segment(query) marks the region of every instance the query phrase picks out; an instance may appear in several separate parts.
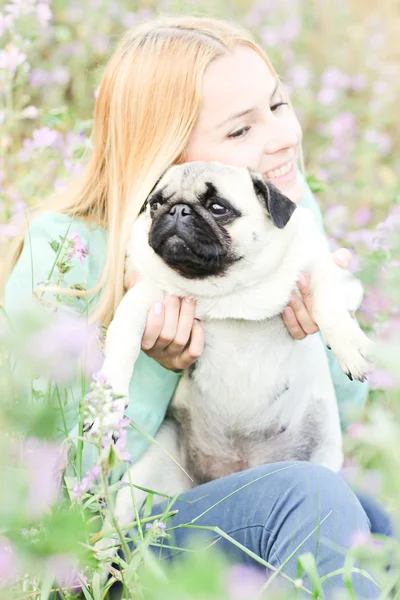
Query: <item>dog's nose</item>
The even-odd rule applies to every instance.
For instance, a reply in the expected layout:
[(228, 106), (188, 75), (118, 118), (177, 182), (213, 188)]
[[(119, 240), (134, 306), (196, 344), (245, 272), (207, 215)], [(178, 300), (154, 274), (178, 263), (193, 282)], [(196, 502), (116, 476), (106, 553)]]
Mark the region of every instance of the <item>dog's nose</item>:
[(171, 220), (177, 221), (184, 217), (186, 217), (192, 214), (192, 210), (191, 207), (186, 204), (176, 204), (170, 209), (169, 214), (169, 216), (173, 219)]

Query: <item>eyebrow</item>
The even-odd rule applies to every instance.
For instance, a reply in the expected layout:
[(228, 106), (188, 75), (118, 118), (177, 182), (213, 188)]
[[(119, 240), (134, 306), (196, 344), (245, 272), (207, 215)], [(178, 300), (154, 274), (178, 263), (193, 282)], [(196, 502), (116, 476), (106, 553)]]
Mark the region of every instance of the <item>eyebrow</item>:
[[(257, 107), (254, 107), (250, 108), (235, 114), (229, 117), (216, 127), (220, 128), (225, 125), (229, 122), (244, 116), (256, 110)], [(273, 97), (276, 93), (278, 89), (280, 81), (276, 79), (275, 82), (275, 86), (272, 93), (270, 97), (271, 101)]]

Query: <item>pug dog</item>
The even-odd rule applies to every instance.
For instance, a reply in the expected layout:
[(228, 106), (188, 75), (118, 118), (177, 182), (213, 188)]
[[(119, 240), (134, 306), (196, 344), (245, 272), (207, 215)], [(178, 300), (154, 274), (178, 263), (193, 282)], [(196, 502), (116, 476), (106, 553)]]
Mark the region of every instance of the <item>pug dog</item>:
[[(352, 379), (364, 380), (372, 351), (371, 343), (348, 313), (359, 307), (362, 296), (362, 285), (334, 263), (326, 239), (319, 230), (310, 210), (296, 205), (261, 175), (246, 168), (237, 168), (215, 163), (193, 162), (171, 167), (158, 182), (134, 224), (126, 261), (127, 272), (139, 272), (140, 280), (123, 298), (107, 331), (102, 371), (121, 398), (121, 414), (128, 399), (130, 381), (139, 350), (148, 312), (155, 302), (163, 300), (165, 293), (183, 297), (190, 295), (196, 302), (196, 317), (201, 320), (206, 335), (203, 355), (182, 375), (164, 422), (149, 449), (130, 469), (130, 479), (134, 485), (172, 496), (193, 486), (261, 464), (280, 461), (312, 461), (338, 472), (343, 460), (338, 409), (324, 345), (331, 348), (344, 372)], [(292, 339), (280, 316), (302, 271), (309, 275), (313, 297), (313, 317), (322, 335), (309, 336), (300, 341)], [(127, 485), (117, 494), (116, 513), (121, 525), (133, 521), (132, 491)], [(140, 505), (146, 493), (134, 488), (136, 502)]]

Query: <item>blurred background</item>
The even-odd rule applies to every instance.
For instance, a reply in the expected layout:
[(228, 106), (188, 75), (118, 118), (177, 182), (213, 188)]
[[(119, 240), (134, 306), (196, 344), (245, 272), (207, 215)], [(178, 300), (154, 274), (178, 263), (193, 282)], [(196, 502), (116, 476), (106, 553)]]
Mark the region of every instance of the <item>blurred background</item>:
[[(141, 21), (162, 14), (191, 14), (217, 16), (233, 20), (249, 28), (268, 54), (288, 90), (303, 128), (305, 164), (309, 182), (320, 203), (333, 249), (344, 245), (355, 252), (351, 269), (361, 275), (368, 292), (360, 319), (367, 328), (397, 316), (397, 309), (378, 281), (377, 264), (381, 268), (382, 248), (377, 242), (377, 225), (383, 222), (390, 228), (399, 221), (400, 185), (400, 131), (398, 113), (400, 93), (400, 47), (397, 40), (400, 27), (400, 4), (392, 0), (382, 0), (378, 5), (370, 0), (256, 0), (148, 1), (124, 0), (10, 0), (0, 5), (0, 242), (3, 253), (7, 251), (7, 244), (16, 232), (25, 207), (37, 203), (51, 191), (62, 188), (82, 167), (82, 155), (89, 146), (96, 90), (106, 63), (123, 31)], [(383, 375), (371, 388), (381, 388), (390, 383)]]
[[(358, 317), (365, 331), (380, 339), (379, 361), (369, 379), (371, 391), (364, 415), (350, 426), (346, 440), (348, 455), (364, 468), (371, 493), (383, 495), (396, 521), (400, 524), (400, 453), (396, 451), (400, 438), (399, 390), (400, 386), (400, 125), (398, 104), (400, 99), (400, 2), (389, 0), (331, 0), (189, 0), (185, 2), (120, 0), (0, 0), (0, 266), (28, 206), (36, 205), (50, 193), (63, 188), (82, 169), (85, 153), (89, 152), (96, 92), (106, 63), (123, 31), (157, 15), (185, 14), (224, 17), (247, 27), (266, 51), (286, 87), (303, 128), (305, 168), (308, 181), (319, 202), (332, 248), (348, 247), (355, 253), (350, 267), (364, 283), (366, 295)], [(54, 464), (55, 447), (48, 443), (53, 426), (47, 406), (33, 410), (29, 396), (10, 383), (14, 377), (7, 365), (8, 350), (0, 334), (0, 395), (3, 407), (0, 413), (0, 585), (18, 571), (16, 555), (31, 556), (30, 573), (51, 572), (43, 577), (23, 575), (21, 586), (7, 598), (46, 598), (55, 574), (66, 588), (75, 580), (75, 563), (64, 556), (77, 555), (92, 585), (84, 589), (85, 598), (104, 598), (93, 562), (79, 553), (91, 537), (92, 510), (102, 510), (104, 489), (99, 491), (97, 506), (89, 496), (85, 505), (58, 504), (58, 484), (64, 467)], [(219, 565), (210, 563), (176, 575), (174, 588), (168, 592), (163, 586), (163, 598), (193, 598), (183, 595), (183, 582), (194, 581), (199, 590), (211, 568), (219, 578)], [(18, 479), (8, 460), (7, 451), (15, 463), (15, 455), (37, 457), (34, 467), (24, 459), (29, 478)], [(9, 441), (22, 433), (34, 436), (34, 455), (31, 447), (17, 452)], [(25, 339), (22, 355), (25, 368), (31, 359)], [(400, 550), (397, 546), (395, 576), (400, 582)], [(59, 359), (50, 343), (42, 363), (48, 363), (51, 353)], [(239, 598), (229, 592), (219, 593), (211, 598)], [(371, 562), (378, 564), (374, 547)], [(157, 590), (146, 598), (159, 598)], [(5, 396), (9, 400), (7, 410), (3, 409)], [(240, 597), (250, 598), (249, 591)]]

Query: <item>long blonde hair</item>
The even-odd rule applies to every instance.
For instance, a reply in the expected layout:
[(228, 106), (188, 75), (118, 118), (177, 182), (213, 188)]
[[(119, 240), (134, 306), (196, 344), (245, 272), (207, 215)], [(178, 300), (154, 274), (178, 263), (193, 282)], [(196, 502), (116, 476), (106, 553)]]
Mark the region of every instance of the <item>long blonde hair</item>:
[[(69, 290), (64, 292), (83, 297), (101, 290), (101, 296), (91, 319), (108, 326), (124, 293), (124, 259), (129, 236), (135, 219), (155, 183), (168, 167), (184, 161), (188, 138), (198, 118), (200, 107), (202, 77), (210, 62), (227, 53), (240, 43), (251, 47), (264, 59), (275, 76), (275, 72), (267, 57), (248, 32), (240, 27), (217, 19), (193, 17), (168, 17), (144, 23), (124, 33), (107, 65), (98, 90), (95, 108), (92, 139), (93, 151), (82, 173), (62, 192), (51, 196), (39, 208), (31, 209), (28, 215), (28, 221), (47, 210), (57, 211), (69, 216), (95, 222), (108, 231), (108, 250), (103, 274), (95, 288), (85, 291)], [(26, 228), (15, 238), (0, 281), (0, 292), (4, 290), (5, 283), (21, 252)]]

